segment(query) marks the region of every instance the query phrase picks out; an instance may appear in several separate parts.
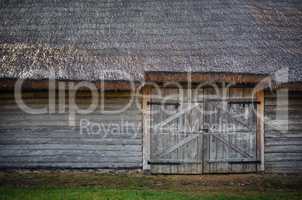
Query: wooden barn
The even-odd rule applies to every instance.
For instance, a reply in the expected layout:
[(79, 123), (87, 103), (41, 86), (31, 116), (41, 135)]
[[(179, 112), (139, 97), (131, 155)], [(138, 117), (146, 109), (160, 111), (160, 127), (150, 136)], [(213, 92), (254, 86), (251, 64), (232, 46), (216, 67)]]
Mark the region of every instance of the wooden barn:
[(269, 173), (302, 173), (302, 1), (292, 0), (164, 0), (88, 0), (33, 0), (17, 1), (0, 1), (0, 169), (113, 169), (142, 170), (156, 174)]

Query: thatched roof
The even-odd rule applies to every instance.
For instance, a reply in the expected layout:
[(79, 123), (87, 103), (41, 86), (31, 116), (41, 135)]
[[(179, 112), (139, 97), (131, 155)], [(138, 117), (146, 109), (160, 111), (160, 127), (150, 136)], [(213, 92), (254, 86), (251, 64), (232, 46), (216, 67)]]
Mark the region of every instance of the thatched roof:
[(302, 81), (302, 0), (296, 0), (154, 0), (31, 0), (19, 1), (9, 0), (0, 2), (0, 78), (16, 78), (39, 79), (44, 77), (33, 72), (37, 70), (54, 70), (57, 79), (72, 80), (121, 80), (126, 79), (122, 73), (129, 73), (136, 80), (140, 81), (144, 79), (144, 72), (212, 72), (269, 75), (281, 68), (288, 67), (290, 71), (290, 81)]

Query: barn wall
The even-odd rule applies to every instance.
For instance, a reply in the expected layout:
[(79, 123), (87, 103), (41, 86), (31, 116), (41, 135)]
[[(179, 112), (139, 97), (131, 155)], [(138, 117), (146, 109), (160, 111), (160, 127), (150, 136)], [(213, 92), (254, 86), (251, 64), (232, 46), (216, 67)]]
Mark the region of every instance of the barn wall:
[[(56, 168), (140, 168), (142, 165), (142, 144), (141, 113), (134, 102), (125, 112), (116, 114), (103, 114), (99, 112), (99, 106), (94, 113), (77, 115), (73, 124), (68, 123), (70, 118), (67, 112), (59, 114), (58, 105), (59, 100), (55, 97), (56, 105), (55, 113), (51, 114), (36, 114), (34, 115), (25, 113), (18, 108), (14, 101), (12, 93), (2, 93), (0, 95), (0, 168), (47, 168), (51, 167)], [(111, 94), (106, 94), (104, 110), (110, 111), (120, 108), (129, 102), (129, 94), (116, 92)], [(30, 92), (23, 95), (26, 104), (34, 108), (41, 108), (48, 105), (48, 96), (47, 92)], [(87, 108), (90, 101), (90, 95), (84, 92), (79, 92), (77, 98), (77, 104), (82, 108)], [(82, 129), (82, 134), (80, 126), (81, 119), (86, 119), (90, 123), (87, 127), (92, 130), (88, 132), (87, 129)], [(65, 102), (66, 110), (71, 109), (68, 105), (68, 97), (66, 96)]]
[[(137, 105), (133, 103), (126, 111), (121, 114), (104, 114), (97, 112), (86, 115), (76, 115), (75, 124), (71, 126), (68, 121), (69, 117), (67, 113), (58, 114), (58, 105), (56, 108), (56, 113), (48, 114), (31, 115), (25, 113), (18, 108), (14, 102), (12, 93), (1, 93), (0, 94), (0, 168), (41, 168), (45, 167), (64, 168), (142, 168), (142, 131), (141, 129), (142, 117)], [(302, 172), (302, 92), (290, 92), (289, 105), (289, 130), (282, 130), (285, 119), (276, 119), (276, 112), (282, 113), (286, 107), (281, 105), (277, 109), (276, 93), (265, 92), (265, 172)], [(129, 128), (125, 131), (117, 131), (118, 135), (111, 132), (104, 137), (104, 129), (96, 134), (90, 134), (85, 131), (80, 135), (80, 119), (86, 119), (92, 122), (102, 122), (105, 124), (114, 124), (109, 130), (119, 129), (118, 125), (124, 120), (132, 126), (134, 124), (137, 129)], [(125, 93), (116, 93), (106, 95), (105, 110), (114, 110), (120, 108), (129, 102), (129, 94)], [(32, 107), (39, 108), (45, 107), (48, 103), (48, 99), (47, 92), (28, 92), (24, 94), (25, 103)], [(77, 98), (77, 102), (80, 107), (85, 107), (89, 102), (90, 97), (85, 93), (81, 93)], [(65, 100), (66, 109), (69, 110), (68, 101), (68, 97)], [(57, 105), (59, 100), (55, 99)]]
[[(286, 101), (287, 97), (285, 93), (280, 92), (278, 96), (281, 96), (278, 104), (276, 99), (277, 93), (266, 92), (265, 95), (265, 172), (282, 173), (289, 173), (302, 172), (302, 92), (298, 92), (290, 91), (288, 97), (288, 130), (287, 125), (286, 113), (287, 105)], [(277, 113), (281, 113), (278, 116)]]

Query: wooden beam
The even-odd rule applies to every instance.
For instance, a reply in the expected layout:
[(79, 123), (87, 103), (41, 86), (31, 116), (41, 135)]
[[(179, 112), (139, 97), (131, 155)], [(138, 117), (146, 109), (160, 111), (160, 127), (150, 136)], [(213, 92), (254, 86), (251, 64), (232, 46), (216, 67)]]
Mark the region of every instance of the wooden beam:
[(151, 87), (144, 87), (142, 91), (142, 107), (143, 115), (142, 113), (143, 119), (142, 118), (143, 122), (143, 169), (144, 171), (148, 171), (151, 169), (150, 166), (149, 162), (150, 160), (150, 131), (151, 121), (150, 110), (150, 106), (148, 102), (150, 102)]
[(262, 173), (265, 169), (264, 160), (264, 91), (260, 91), (256, 93), (257, 101), (261, 102), (258, 104), (257, 111), (257, 159), (261, 161), (260, 166), (260, 171), (262, 171)]
[[(107, 91), (127, 91), (131, 90), (136, 89), (138, 88), (140, 84), (139, 83), (135, 83), (133, 88), (131, 84), (129, 82), (123, 81), (113, 81), (95, 82), (85, 81), (91, 83), (95, 85), (97, 89), (104, 89)], [(23, 84), (22, 85), (22, 89), (26, 91), (39, 90), (48, 90), (49, 88), (49, 80), (24, 80)], [(13, 80), (9, 79), (11, 80), (0, 80), (0, 91), (10, 91), (14, 90), (15, 84), (18, 80)], [(66, 83), (66, 84), (71, 82), (75, 84), (79, 83), (81, 81), (71, 81), (73, 80), (68, 81), (64, 81), (56, 80), (56, 86), (58, 86), (58, 83)], [(79, 89), (82, 90), (87, 90), (87, 88), (82, 88), (84, 89)], [(56, 88), (56, 90), (60, 90), (60, 88)]]
[(189, 78), (193, 83), (206, 81), (215, 82), (219, 82), (224, 81), (224, 82), (245, 83), (259, 83), (262, 79), (266, 77), (265, 75), (242, 74), (226, 73), (202, 73), (194, 72), (190, 73), (176, 72), (146, 72), (145, 75), (145, 80), (147, 81), (162, 82), (170, 81), (187, 82)]

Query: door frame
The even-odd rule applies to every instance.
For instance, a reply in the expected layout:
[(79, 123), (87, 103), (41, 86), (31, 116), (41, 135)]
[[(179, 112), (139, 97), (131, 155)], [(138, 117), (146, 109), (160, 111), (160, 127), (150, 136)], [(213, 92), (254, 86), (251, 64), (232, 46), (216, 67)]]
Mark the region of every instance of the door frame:
[[(149, 102), (151, 102), (151, 94), (152, 88), (150, 87), (144, 87), (142, 90), (142, 96), (141, 100), (142, 106), (142, 122), (143, 128), (143, 148), (142, 146), (143, 152), (143, 156), (142, 167), (144, 172), (149, 173), (151, 169), (151, 166), (149, 162), (150, 161), (151, 147), (150, 133), (151, 123), (150, 107)], [(256, 128), (256, 132), (257, 158), (260, 162), (257, 166), (257, 172), (264, 172), (265, 168), (264, 161), (264, 109), (264, 92), (262, 89), (261, 91), (257, 91), (255, 96), (258, 103), (257, 110)]]

